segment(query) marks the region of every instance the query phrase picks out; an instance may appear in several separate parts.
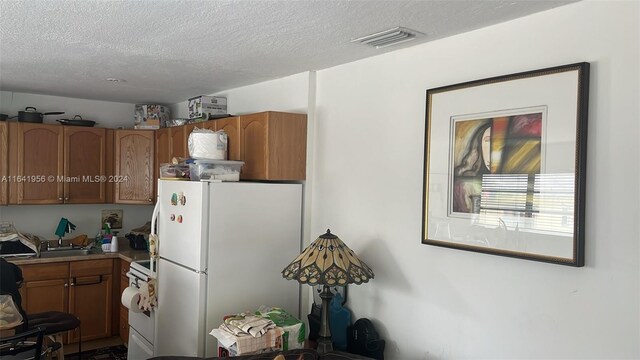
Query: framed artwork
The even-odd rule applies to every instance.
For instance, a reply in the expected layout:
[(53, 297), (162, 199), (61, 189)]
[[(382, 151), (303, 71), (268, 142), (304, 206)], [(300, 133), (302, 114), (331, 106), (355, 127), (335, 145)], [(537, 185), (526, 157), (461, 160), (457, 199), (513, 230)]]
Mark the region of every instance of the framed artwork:
[(111, 229), (122, 229), (123, 213), (123, 209), (117, 209), (113, 210), (101, 210), (101, 226), (108, 222)]
[(584, 266), (584, 230), (589, 63), (572, 64), (456, 84), (427, 90), (423, 196), (423, 220), (422, 243), (432, 245), (574, 266)]

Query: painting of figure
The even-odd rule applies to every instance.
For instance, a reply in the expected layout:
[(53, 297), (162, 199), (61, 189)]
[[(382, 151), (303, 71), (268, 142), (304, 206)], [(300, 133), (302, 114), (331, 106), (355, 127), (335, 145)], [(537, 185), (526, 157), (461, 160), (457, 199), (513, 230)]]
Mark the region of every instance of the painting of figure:
[(487, 174), (521, 174), (534, 175), (540, 173), (542, 161), (542, 143), (544, 111), (528, 108), (527, 111), (520, 110), (495, 112), (491, 114), (479, 115), (472, 117), (452, 117), (450, 164), (451, 172), (449, 198), (449, 215), (478, 213), (482, 207), (481, 200), (483, 177)]

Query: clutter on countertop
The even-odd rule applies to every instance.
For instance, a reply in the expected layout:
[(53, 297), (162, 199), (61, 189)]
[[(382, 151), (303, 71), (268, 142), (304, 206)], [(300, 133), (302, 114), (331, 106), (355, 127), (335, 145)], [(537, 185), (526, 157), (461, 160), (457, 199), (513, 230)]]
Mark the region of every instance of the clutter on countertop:
[(15, 256), (34, 255), (39, 255), (41, 242), (40, 238), (34, 235), (26, 233), (21, 233), (16, 230), (12, 223), (8, 222), (0, 222), (0, 255), (6, 256), (7, 255)]
[(147, 250), (148, 248), (148, 242), (144, 235), (142, 234), (138, 234), (131, 232), (127, 234), (126, 233), (125, 238), (128, 240), (130, 248), (136, 250)]

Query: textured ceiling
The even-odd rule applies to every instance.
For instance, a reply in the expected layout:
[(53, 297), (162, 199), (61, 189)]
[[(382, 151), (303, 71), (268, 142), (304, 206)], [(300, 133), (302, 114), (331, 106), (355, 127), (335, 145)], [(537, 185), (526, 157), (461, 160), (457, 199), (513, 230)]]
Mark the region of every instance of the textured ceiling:
[[(168, 1), (98, 1), (36, 0), (22, 1), (0, 0), (0, 90), (135, 103), (175, 103), (197, 95), (207, 94), (307, 71), (322, 69), (502, 22), (576, 1), (525, 0), (389, 1), (304, 0)], [(397, 26), (407, 27), (422, 32), (425, 36), (406, 43), (377, 50), (366, 46), (350, 43), (351, 39)], [(107, 77), (127, 80), (119, 83), (108, 82)]]

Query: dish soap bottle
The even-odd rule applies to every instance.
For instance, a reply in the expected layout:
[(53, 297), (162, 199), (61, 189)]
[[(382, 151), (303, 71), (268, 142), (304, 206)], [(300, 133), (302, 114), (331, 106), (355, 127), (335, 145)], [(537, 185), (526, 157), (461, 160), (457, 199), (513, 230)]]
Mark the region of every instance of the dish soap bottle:
[(110, 225), (107, 221), (103, 228), (104, 234), (102, 238), (102, 250), (105, 252), (110, 252), (111, 250), (111, 243), (112, 237)]

